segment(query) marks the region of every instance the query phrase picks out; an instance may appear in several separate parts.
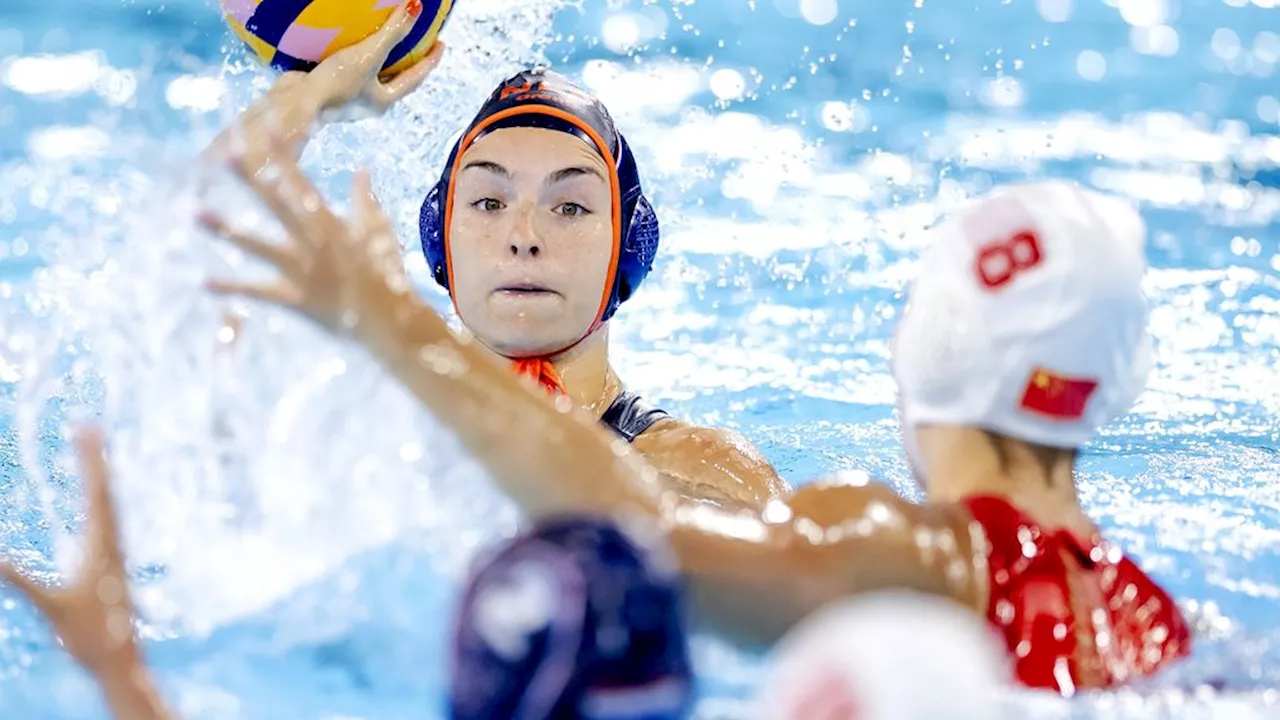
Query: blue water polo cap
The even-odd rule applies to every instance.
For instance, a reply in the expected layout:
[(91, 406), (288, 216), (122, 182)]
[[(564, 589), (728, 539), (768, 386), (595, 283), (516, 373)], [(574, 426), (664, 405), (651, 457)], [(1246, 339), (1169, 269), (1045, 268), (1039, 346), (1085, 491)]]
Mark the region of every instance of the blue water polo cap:
[(677, 574), (651, 549), (645, 547), (610, 522), (584, 517), (564, 517), (543, 521), (504, 546), (472, 575), (455, 618), (449, 705), (452, 720), (675, 720), (686, 717), (692, 705), (693, 691), (686, 622)]
[(452, 184), (463, 154), (477, 139), (494, 130), (511, 127), (537, 127), (575, 134), (596, 149), (609, 167), (613, 196), (612, 211), (614, 243), (610, 273), (597, 316), (587, 335), (612, 316), (619, 306), (635, 292), (651, 270), (659, 243), (659, 225), (653, 210), (643, 194), (634, 155), (601, 101), (560, 75), (540, 68), (523, 71), (499, 84), (452, 149), (440, 178), (423, 203), (420, 215), (422, 249), (436, 282), (450, 290), (452, 275), (448, 237), (452, 209), (451, 200)]

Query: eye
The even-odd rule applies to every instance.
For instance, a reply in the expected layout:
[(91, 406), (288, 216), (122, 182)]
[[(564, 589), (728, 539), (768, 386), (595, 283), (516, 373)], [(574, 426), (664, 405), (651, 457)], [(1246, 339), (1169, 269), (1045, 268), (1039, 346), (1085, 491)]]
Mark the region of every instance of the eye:
[(579, 204), (571, 202), (565, 202), (553, 209), (556, 213), (566, 217), (579, 217), (591, 214), (591, 211)]
[(482, 198), (471, 203), (471, 206), (483, 212), (490, 213), (497, 212), (505, 207), (504, 203), (494, 198)]

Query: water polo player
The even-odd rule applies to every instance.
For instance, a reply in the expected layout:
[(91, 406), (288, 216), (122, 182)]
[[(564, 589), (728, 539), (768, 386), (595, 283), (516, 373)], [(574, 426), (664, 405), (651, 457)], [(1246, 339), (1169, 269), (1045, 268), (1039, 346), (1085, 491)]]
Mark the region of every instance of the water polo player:
[[(286, 191), (302, 198), (283, 222), (294, 229), (290, 250), (278, 262), (287, 277), (277, 286), (234, 285), (227, 288), (293, 308), (338, 333), (352, 333), (454, 431), (499, 484), (532, 518), (577, 510), (650, 515), (665, 526), (706, 621), (740, 640), (772, 642), (808, 613), (843, 595), (899, 586), (953, 598), (987, 619), (1003, 633), (1024, 683), (1066, 691), (1116, 683), (1154, 670), (1189, 651), (1188, 627), (1170, 598), (1117, 548), (1104, 542), (1077, 502), (1074, 475), (1076, 451), (1108, 420), (1125, 412), (1145, 382), (1144, 223), (1133, 209), (1111, 198), (1053, 182), (998, 191), (940, 226), (923, 262), (896, 340), (894, 371), (900, 387), (904, 434), (915, 471), (929, 491), (930, 503), (911, 504), (882, 484), (817, 483), (769, 504), (759, 516), (734, 515), (680, 501), (651, 466), (580, 412), (560, 412), (512, 376), (484, 363), (483, 351), (452, 336), (442, 318), (402, 288), (401, 272), (380, 261), (381, 247), (395, 244), (375, 202), (366, 197), (350, 224), (332, 215), (293, 163), (281, 162), (283, 188), (244, 178), (277, 207)], [(348, 312), (362, 319), (353, 329), (341, 323)]]
[[(696, 426), (672, 417), (624, 389), (608, 358), (608, 324), (618, 308), (638, 289), (650, 271), (659, 242), (658, 221), (644, 196), (631, 150), (599, 100), (552, 72), (527, 71), (504, 81), (484, 104), (453, 148), (440, 178), (421, 207), (421, 245), (436, 280), (448, 290), (464, 327), (494, 361), (499, 359), (595, 417), (639, 452), (687, 497), (732, 507), (759, 508), (766, 500), (786, 491), (786, 486), (756, 448), (735, 432)], [(384, 56), (410, 24), (401, 9), (381, 32), (348, 52), (338, 68), (330, 58), (308, 74), (288, 74), (215, 143), (216, 151), (235, 154), (242, 173), (251, 177), (275, 156), (287, 162), (297, 157), (321, 111), (364, 96), (390, 103), (412, 90), (439, 57), (438, 50), (386, 86), (375, 77)], [(214, 215), (204, 220), (215, 231), (253, 249), (258, 246)], [(418, 362), (395, 368), (408, 386), (422, 382), (416, 375), (431, 372)]]

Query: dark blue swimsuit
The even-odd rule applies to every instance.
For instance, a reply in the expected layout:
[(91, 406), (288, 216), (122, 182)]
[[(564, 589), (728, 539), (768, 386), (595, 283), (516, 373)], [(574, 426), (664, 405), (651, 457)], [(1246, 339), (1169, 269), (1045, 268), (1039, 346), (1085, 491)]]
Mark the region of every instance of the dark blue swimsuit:
[(648, 403), (637, 395), (623, 390), (601, 417), (601, 422), (629, 442), (645, 432), (655, 423), (670, 416), (667, 412)]

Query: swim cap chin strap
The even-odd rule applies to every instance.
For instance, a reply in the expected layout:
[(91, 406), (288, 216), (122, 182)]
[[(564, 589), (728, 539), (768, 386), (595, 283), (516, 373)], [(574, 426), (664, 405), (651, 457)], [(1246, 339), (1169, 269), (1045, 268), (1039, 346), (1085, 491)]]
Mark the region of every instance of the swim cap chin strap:
[(558, 370), (553, 363), (545, 357), (533, 357), (513, 360), (510, 366), (511, 370), (517, 374), (532, 378), (553, 394), (568, 394)]

